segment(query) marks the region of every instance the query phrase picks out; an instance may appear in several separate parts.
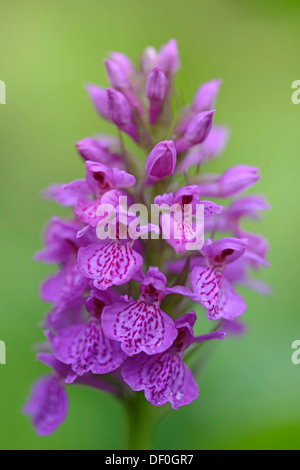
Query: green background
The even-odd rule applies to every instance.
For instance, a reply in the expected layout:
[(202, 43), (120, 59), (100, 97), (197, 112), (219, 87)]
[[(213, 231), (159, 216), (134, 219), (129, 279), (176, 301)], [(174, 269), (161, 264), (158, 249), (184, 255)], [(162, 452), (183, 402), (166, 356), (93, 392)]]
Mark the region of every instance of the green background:
[(69, 389), (70, 409), (67, 420), (54, 435), (44, 438), (36, 437), (27, 417), (20, 412), (31, 382), (47, 368), (35, 362), (33, 345), (44, 339), (39, 324), (47, 308), (38, 298), (37, 286), (51, 268), (32, 262), (32, 255), (41, 245), (41, 231), (49, 216), (62, 213), (55, 204), (40, 200), (39, 191), (52, 182), (66, 182), (83, 176), (83, 167), (73, 145), (78, 139), (112, 129), (93, 112), (82, 85), (87, 82), (107, 85), (102, 60), (109, 50), (120, 50), (135, 59), (147, 45), (159, 46), (173, 36), (178, 40), (182, 66), (176, 81), (187, 102), (201, 82), (218, 77), (223, 79), (214, 122), (229, 124), (232, 137), (222, 158), (210, 164), (209, 169), (220, 172), (231, 165), (242, 163), (261, 167), (262, 178), (254, 190), (265, 193), (272, 208), (256, 228), (270, 240), (269, 260), (272, 267), (263, 270), (260, 277), (273, 285), (272, 297), (261, 297), (254, 292), (242, 291), (248, 306), (244, 318), (249, 332), (244, 338), (226, 341), (218, 345), (199, 379), (200, 396), (196, 402), (168, 415), (158, 427), (153, 447), (160, 449), (199, 449), (300, 448), (300, 367), (291, 363), (291, 342), (300, 337), (299, 292), (299, 233), (300, 107), (291, 103), (291, 83), (300, 78), (299, 2), (220, 0), (119, 0), (109, 1), (83, 0), (28, 1), (0, 0), (0, 77), (7, 85), (7, 104), (0, 106), (1, 187), (1, 294), (0, 339), (7, 343), (7, 365), (0, 365), (0, 449), (123, 449), (126, 418), (122, 408), (113, 398), (92, 390), (76, 387)]

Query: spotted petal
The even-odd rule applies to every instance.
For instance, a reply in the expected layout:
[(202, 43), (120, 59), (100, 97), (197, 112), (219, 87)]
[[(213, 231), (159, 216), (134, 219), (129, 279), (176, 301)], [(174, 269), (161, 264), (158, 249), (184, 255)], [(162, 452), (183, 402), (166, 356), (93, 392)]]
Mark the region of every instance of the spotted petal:
[(204, 228), (202, 223), (197, 223), (193, 222), (192, 225), (189, 220), (181, 220), (180, 218), (174, 217), (169, 213), (164, 213), (161, 217), (161, 224), (162, 228), (163, 236), (173, 249), (178, 253), (182, 253), (188, 250), (198, 250), (202, 248), (204, 241)]
[(32, 423), (34, 426), (38, 435), (43, 436), (51, 434), (64, 420), (66, 416), (68, 407), (68, 401), (66, 393), (57, 376), (48, 376), (48, 375), (40, 378), (34, 385), (30, 396), (23, 408), (23, 412), (31, 417)]
[(174, 354), (167, 352), (150, 357), (143, 353), (128, 359), (121, 370), (124, 381), (135, 391), (144, 390), (146, 399), (154, 406), (160, 406), (170, 402), (174, 410), (181, 406), (189, 404), (198, 397), (198, 387), (193, 377), (191, 372), (184, 363), (180, 354)]
[(97, 244), (92, 244), (86, 247), (80, 248), (78, 254), (78, 265), (79, 269), (83, 275), (94, 280), (94, 286), (100, 290), (104, 290), (113, 285), (121, 285), (131, 280), (133, 276), (140, 268), (143, 262), (142, 256), (132, 249), (129, 243), (122, 245), (115, 241), (112, 241), (107, 244), (102, 246)]
[(53, 353), (57, 359), (66, 364), (71, 364), (73, 371), (80, 376), (90, 371), (95, 374), (103, 374), (108, 373), (118, 368), (124, 362), (126, 355), (121, 351), (119, 343), (111, 340), (106, 337), (99, 321), (91, 321), (87, 324), (73, 325), (63, 329), (58, 332), (57, 336), (53, 339), (52, 344)]
[(191, 278), (193, 290), (196, 295), (197, 299), (207, 310), (207, 315), (209, 319), (217, 320), (223, 318), (230, 320), (244, 313), (246, 306), (244, 301), (234, 290), (232, 286), (223, 276), (221, 271), (212, 267), (205, 267), (197, 266), (192, 270)]
[(76, 264), (72, 262), (62, 268), (60, 272), (48, 278), (42, 285), (40, 290), (41, 298), (45, 301), (54, 303), (54, 308), (56, 312), (60, 311), (66, 308), (74, 302), (74, 300), (78, 299), (87, 287), (89, 282), (87, 280), (79, 271)]
[(137, 354), (142, 351), (150, 355), (159, 353), (164, 351), (170, 347), (177, 336), (177, 332), (173, 320), (167, 315), (155, 304), (149, 305), (145, 302), (141, 300), (134, 302), (122, 300), (104, 308), (102, 315), (102, 324), (105, 334), (110, 338), (121, 342), (122, 349), (129, 355)]

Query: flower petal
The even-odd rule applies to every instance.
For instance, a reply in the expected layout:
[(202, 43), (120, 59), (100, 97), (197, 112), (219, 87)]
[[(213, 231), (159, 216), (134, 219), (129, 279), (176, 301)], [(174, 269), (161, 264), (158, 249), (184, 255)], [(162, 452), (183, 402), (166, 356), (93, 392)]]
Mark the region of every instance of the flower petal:
[(94, 286), (100, 290), (104, 290), (113, 285), (120, 285), (125, 283), (132, 279), (133, 275), (139, 270), (143, 262), (142, 256), (132, 249), (131, 244), (120, 245), (117, 241), (112, 241), (103, 246), (96, 244), (92, 244), (86, 247), (80, 248), (78, 254), (78, 267), (82, 274), (88, 278), (94, 279)]
[(100, 322), (92, 321), (87, 324), (73, 325), (58, 332), (52, 343), (53, 353), (57, 359), (67, 364), (71, 364), (74, 372), (80, 376), (90, 371), (95, 374), (103, 374), (108, 373), (118, 368), (124, 362), (126, 355), (122, 352), (118, 343), (107, 338), (104, 334)]
[(197, 266), (192, 270), (191, 278), (193, 289), (201, 305), (207, 309), (207, 315), (209, 319), (217, 320), (223, 318), (230, 320), (244, 313), (246, 306), (244, 301), (234, 290), (231, 284), (227, 280), (223, 278), (222, 272), (213, 268), (212, 266), (206, 267)]
[(198, 387), (193, 377), (191, 372), (184, 363), (179, 354), (172, 354), (166, 352), (161, 354), (150, 357), (142, 353), (127, 360), (121, 370), (124, 381), (135, 391), (144, 390), (146, 399), (154, 406), (160, 406), (170, 402), (174, 410), (181, 406), (189, 404), (198, 397)]
[(169, 348), (177, 336), (177, 332), (173, 320), (167, 315), (155, 304), (149, 305), (145, 302), (140, 300), (132, 302), (120, 301), (110, 306), (104, 308), (102, 315), (102, 324), (105, 334), (110, 338), (121, 342), (122, 349), (129, 355), (137, 354), (142, 351), (150, 355), (159, 353)]
[(91, 192), (91, 191), (87, 184), (86, 180), (76, 180), (69, 183), (60, 185), (54, 184), (42, 192), (45, 198), (53, 199), (55, 201), (64, 206), (74, 206), (78, 198), (88, 196)]
[(68, 407), (68, 401), (66, 393), (57, 376), (51, 376), (47, 375), (40, 378), (34, 385), (29, 399), (23, 408), (23, 412), (31, 417), (31, 421), (35, 428), (38, 435), (43, 436), (48, 435), (55, 431), (58, 426), (63, 422), (66, 416)]
[(78, 299), (87, 287), (88, 283), (87, 279), (81, 274), (77, 267), (76, 263), (70, 263), (63, 267), (60, 272), (48, 278), (41, 286), (40, 290), (41, 298), (45, 301), (54, 303), (54, 307), (57, 312), (68, 307), (74, 300)]

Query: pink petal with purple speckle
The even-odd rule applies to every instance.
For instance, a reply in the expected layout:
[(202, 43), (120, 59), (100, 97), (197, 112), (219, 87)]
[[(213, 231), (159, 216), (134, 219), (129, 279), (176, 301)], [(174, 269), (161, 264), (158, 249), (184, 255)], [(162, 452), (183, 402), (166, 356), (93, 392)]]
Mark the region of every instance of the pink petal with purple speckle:
[(121, 301), (104, 308), (102, 315), (102, 324), (105, 334), (110, 338), (121, 342), (122, 349), (129, 355), (137, 354), (142, 351), (150, 355), (159, 353), (169, 348), (177, 336), (177, 332), (173, 320), (167, 315), (155, 304), (149, 305), (143, 301), (129, 302)]
[(130, 244), (120, 245), (117, 241), (112, 241), (103, 246), (96, 244), (92, 244), (86, 247), (80, 248), (78, 254), (78, 267), (82, 274), (88, 278), (94, 279), (94, 286), (100, 290), (104, 290), (113, 285), (120, 285), (129, 281), (142, 265), (143, 261), (142, 256), (132, 249)]

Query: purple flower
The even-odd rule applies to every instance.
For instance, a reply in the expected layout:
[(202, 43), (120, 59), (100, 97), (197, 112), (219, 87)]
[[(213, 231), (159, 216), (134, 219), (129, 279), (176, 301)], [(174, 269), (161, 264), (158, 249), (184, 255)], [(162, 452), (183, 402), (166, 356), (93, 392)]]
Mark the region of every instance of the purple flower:
[(248, 243), (248, 245), (243, 256), (231, 263), (226, 265), (224, 271), (224, 276), (229, 282), (238, 284), (260, 293), (262, 295), (270, 295), (270, 289), (269, 285), (260, 280), (252, 278), (249, 274), (249, 270), (258, 270), (260, 266), (268, 267), (269, 263), (261, 256), (251, 250)]
[(179, 67), (179, 56), (177, 46), (177, 42), (175, 39), (171, 39), (166, 45), (162, 46), (158, 54), (158, 65), (163, 69), (166, 74), (173, 74), (178, 71)]
[(131, 280), (135, 273), (141, 268), (143, 261), (142, 256), (133, 249), (131, 241), (122, 245), (117, 241), (111, 241), (105, 245), (93, 244), (80, 248), (78, 254), (78, 269), (87, 279), (93, 279), (93, 286), (101, 290), (105, 290), (114, 285), (121, 285), (126, 283)]
[[(92, 227), (96, 228), (102, 219), (108, 220), (115, 212), (114, 208), (118, 203), (120, 195), (124, 197), (124, 193), (118, 190), (113, 189), (107, 191), (99, 198), (95, 200), (90, 200), (79, 198), (77, 201), (75, 208), (75, 214), (79, 220)], [(99, 216), (98, 211), (101, 206), (104, 214)], [(108, 210), (104, 211), (105, 207)]]
[(87, 84), (85, 87), (87, 91), (91, 101), (95, 109), (100, 115), (102, 117), (105, 119), (110, 121), (110, 116), (108, 104), (108, 99), (107, 94), (105, 89), (96, 85), (91, 84)]
[(46, 228), (44, 237), (45, 247), (34, 255), (34, 261), (42, 261), (46, 263), (66, 263), (74, 257), (80, 244), (76, 237), (77, 232), (80, 228), (80, 223), (76, 219), (69, 221), (62, 220), (57, 217), (53, 217)]
[(106, 69), (108, 77), (112, 87), (120, 91), (124, 90), (130, 86), (129, 83), (127, 76), (124, 71), (122, 66), (117, 62), (113, 60), (105, 59), (104, 62)]
[(199, 87), (197, 91), (194, 96), (192, 104), (187, 108), (186, 115), (180, 123), (176, 130), (177, 133), (182, 134), (186, 129), (190, 121), (195, 114), (202, 112), (211, 110), (214, 106), (219, 89), (221, 84), (221, 80), (217, 79), (205, 83)]
[[(115, 126), (116, 137), (101, 135), (83, 138), (76, 143), (78, 153), (85, 166), (85, 178), (49, 187), (43, 194), (70, 209), (71, 219), (52, 218), (45, 230), (43, 248), (35, 254), (34, 260), (57, 264), (58, 269), (43, 282), (40, 289), (41, 299), (52, 304), (42, 324), (46, 341), (39, 345), (37, 359), (52, 369), (52, 374), (41, 378), (34, 386), (30, 397), (24, 408), (40, 435), (48, 435), (65, 419), (67, 408), (66, 387), (81, 384), (112, 394), (133, 408), (138, 397), (133, 391), (143, 391), (147, 400), (156, 407), (170, 402), (173, 409), (190, 403), (198, 397), (198, 385), (184, 361), (192, 352), (195, 372), (201, 361), (196, 344), (213, 339), (224, 339), (225, 333), (220, 328), (233, 332), (242, 330), (234, 319), (246, 311), (245, 301), (235, 292), (235, 285), (242, 285), (264, 294), (269, 293), (269, 287), (253, 276), (258, 269), (269, 264), (266, 260), (268, 244), (261, 234), (248, 232), (242, 225), (244, 218), (259, 220), (259, 213), (269, 207), (262, 196), (252, 194), (240, 197), (222, 206), (213, 201), (203, 199), (232, 197), (251, 187), (259, 179), (258, 168), (239, 164), (220, 175), (204, 172), (202, 164), (221, 154), (227, 141), (229, 131), (223, 126), (212, 127), (215, 102), (222, 81), (212, 80), (198, 87), (191, 104), (174, 112), (173, 97), (177, 95), (173, 78), (180, 64), (176, 40), (172, 39), (157, 51), (152, 47), (147, 47), (136, 67), (124, 53), (112, 52), (104, 62), (111, 88), (105, 89), (89, 83), (86, 88), (92, 103), (98, 114)], [(195, 336), (193, 329), (196, 319), (194, 311), (186, 314), (194, 302), (204, 308), (209, 320), (222, 320), (209, 334)], [(128, 138), (123, 133), (135, 141), (128, 146)]]
[(141, 70), (145, 76), (156, 66), (158, 65), (158, 55), (156, 49), (153, 47), (147, 47), (142, 54), (140, 62)]
[(161, 406), (169, 401), (175, 410), (179, 407), (190, 403), (198, 397), (198, 387), (190, 371), (183, 361), (183, 354), (186, 348), (193, 343), (205, 341), (213, 339), (223, 339), (226, 333), (218, 331), (205, 335), (194, 337), (193, 327), (197, 317), (193, 311), (182, 316), (175, 322), (177, 333), (173, 343), (167, 351), (151, 356), (141, 353), (128, 359), (122, 368), (122, 375), (126, 383), (135, 391), (144, 390), (146, 399), (154, 406)]
[(56, 312), (59, 312), (69, 307), (76, 300), (81, 296), (88, 286), (88, 281), (77, 268), (76, 259), (62, 266), (61, 270), (57, 274), (52, 275), (43, 282), (40, 288), (40, 296), (44, 301), (53, 303), (53, 307)]
[(44, 191), (44, 197), (54, 200), (63, 206), (69, 206), (74, 207), (79, 197), (84, 197), (88, 196), (91, 192), (91, 190), (87, 184), (86, 180), (76, 180), (69, 183), (61, 185), (56, 184), (51, 186)]
[[(204, 226), (204, 221), (202, 217), (202, 212), (198, 214), (198, 209), (202, 203), (204, 219), (220, 213), (223, 207), (211, 201), (200, 201), (200, 192), (198, 186), (194, 185), (190, 185), (182, 188), (177, 191), (175, 196), (171, 193), (156, 197), (154, 201), (157, 206), (165, 210), (161, 217), (161, 226), (164, 237), (177, 253), (181, 253), (191, 249), (191, 245), (195, 249), (199, 249), (203, 246)], [(196, 222), (194, 219), (196, 216)]]
[(84, 160), (88, 160), (99, 163), (107, 165), (111, 168), (115, 167), (123, 169), (122, 168), (124, 164), (120, 155), (115, 151), (120, 152), (118, 140), (111, 137), (101, 136), (97, 138), (85, 138), (81, 140), (76, 143), (77, 150)]
[(131, 85), (128, 79), (128, 77), (124, 70), (124, 67), (117, 61), (106, 59), (104, 61), (106, 68), (107, 74), (112, 87), (124, 94), (133, 108), (135, 107), (142, 114), (142, 107), (137, 98), (131, 89)]
[(37, 434), (41, 436), (45, 436), (50, 434), (55, 431), (58, 426), (65, 420), (68, 409), (68, 401), (66, 393), (61, 380), (57, 375), (45, 375), (38, 379), (33, 385), (30, 397), (23, 407), (23, 412), (31, 417), (32, 424), (35, 428)]
[(148, 174), (149, 178), (149, 182), (155, 182), (160, 180), (174, 173), (176, 162), (176, 150), (173, 141), (164, 141), (158, 143), (152, 150), (146, 159), (145, 164), (146, 173)]
[(213, 120), (214, 110), (210, 110), (196, 114), (191, 120), (188, 125), (182, 137), (175, 141), (175, 146), (178, 153), (184, 152), (194, 145), (202, 143), (208, 135), (211, 129)]
[(86, 170), (86, 181), (88, 186), (93, 193), (98, 197), (102, 196), (105, 192), (112, 189), (123, 188), (129, 187), (134, 185), (136, 180), (134, 176), (124, 171), (117, 168), (113, 168), (111, 169), (105, 165), (90, 161), (85, 162)]
[[(102, 316), (102, 323), (105, 334), (110, 338), (121, 342), (122, 349), (129, 355), (136, 354), (142, 351), (150, 355), (159, 353), (169, 348), (177, 335), (173, 320), (165, 313), (160, 308), (160, 304), (166, 294), (171, 293), (183, 292), (176, 288), (166, 289), (166, 277), (156, 268), (150, 267), (146, 276), (140, 284), (140, 295), (137, 301), (127, 298), (123, 298), (109, 306), (104, 308)], [(184, 295), (191, 294), (187, 291)]]
[(166, 95), (167, 89), (167, 80), (164, 72), (161, 67), (157, 66), (150, 71), (147, 77), (145, 91), (148, 99), (150, 103), (149, 116), (149, 120), (150, 124), (154, 124), (158, 117), (161, 109), (162, 103)]
[(241, 229), (240, 224), (241, 219), (246, 217), (255, 220), (259, 220), (259, 212), (269, 209), (270, 207), (261, 195), (251, 195), (247, 196), (243, 196), (235, 200), (225, 209), (222, 212), (216, 219), (216, 217), (209, 219), (206, 223), (206, 230), (232, 233), (239, 238), (248, 238), (248, 250), (251, 250), (264, 258), (266, 254), (268, 247), (267, 241), (261, 235), (250, 233)]
[(74, 373), (81, 376), (91, 371), (93, 374), (106, 374), (116, 369), (121, 366), (127, 356), (121, 351), (119, 343), (111, 340), (106, 337), (101, 326), (101, 314), (104, 307), (107, 303), (107, 297), (100, 292), (92, 291), (87, 306), (90, 312), (90, 317), (87, 323), (74, 324), (62, 329), (57, 332), (56, 336), (52, 338), (52, 350), (55, 357), (60, 361), (66, 364), (70, 364)]
[(126, 55), (119, 52), (114, 51), (109, 53), (110, 58), (116, 63), (119, 65), (125, 75), (129, 78), (134, 75), (134, 68), (132, 63), (130, 59)]
[(195, 266), (191, 274), (191, 279), (195, 300), (198, 300), (203, 307), (207, 309), (207, 315), (209, 319), (217, 320), (221, 318), (232, 320), (236, 317), (244, 313), (246, 306), (243, 299), (235, 292), (231, 284), (224, 276), (224, 269), (227, 264), (234, 261), (245, 253), (247, 241), (243, 239), (227, 238), (223, 238), (213, 243), (210, 239), (203, 248), (202, 252), (205, 257), (205, 266)]
[(207, 111), (213, 108), (215, 103), (216, 98), (220, 88), (222, 82), (219, 78), (205, 83), (199, 87), (194, 97), (192, 104), (192, 111), (196, 113)]
[(258, 168), (245, 165), (237, 165), (227, 170), (220, 176), (217, 175), (212, 177), (207, 181), (200, 182), (199, 185), (200, 190), (203, 195), (211, 197), (232, 197), (249, 188), (255, 184), (259, 179)]
[(197, 145), (188, 150), (187, 154), (177, 167), (176, 170), (179, 173), (185, 172), (187, 170), (191, 167), (202, 164), (203, 162), (212, 158), (219, 155), (223, 150), (226, 145), (228, 137), (228, 133), (227, 129), (223, 126), (215, 126), (210, 132), (202, 144)]
[(116, 91), (112, 89), (107, 89), (108, 103), (109, 114), (111, 119), (116, 125), (119, 129), (131, 136), (133, 140), (138, 141), (138, 135), (137, 128), (132, 119), (132, 110), (129, 102), (127, 98), (120, 92)]

